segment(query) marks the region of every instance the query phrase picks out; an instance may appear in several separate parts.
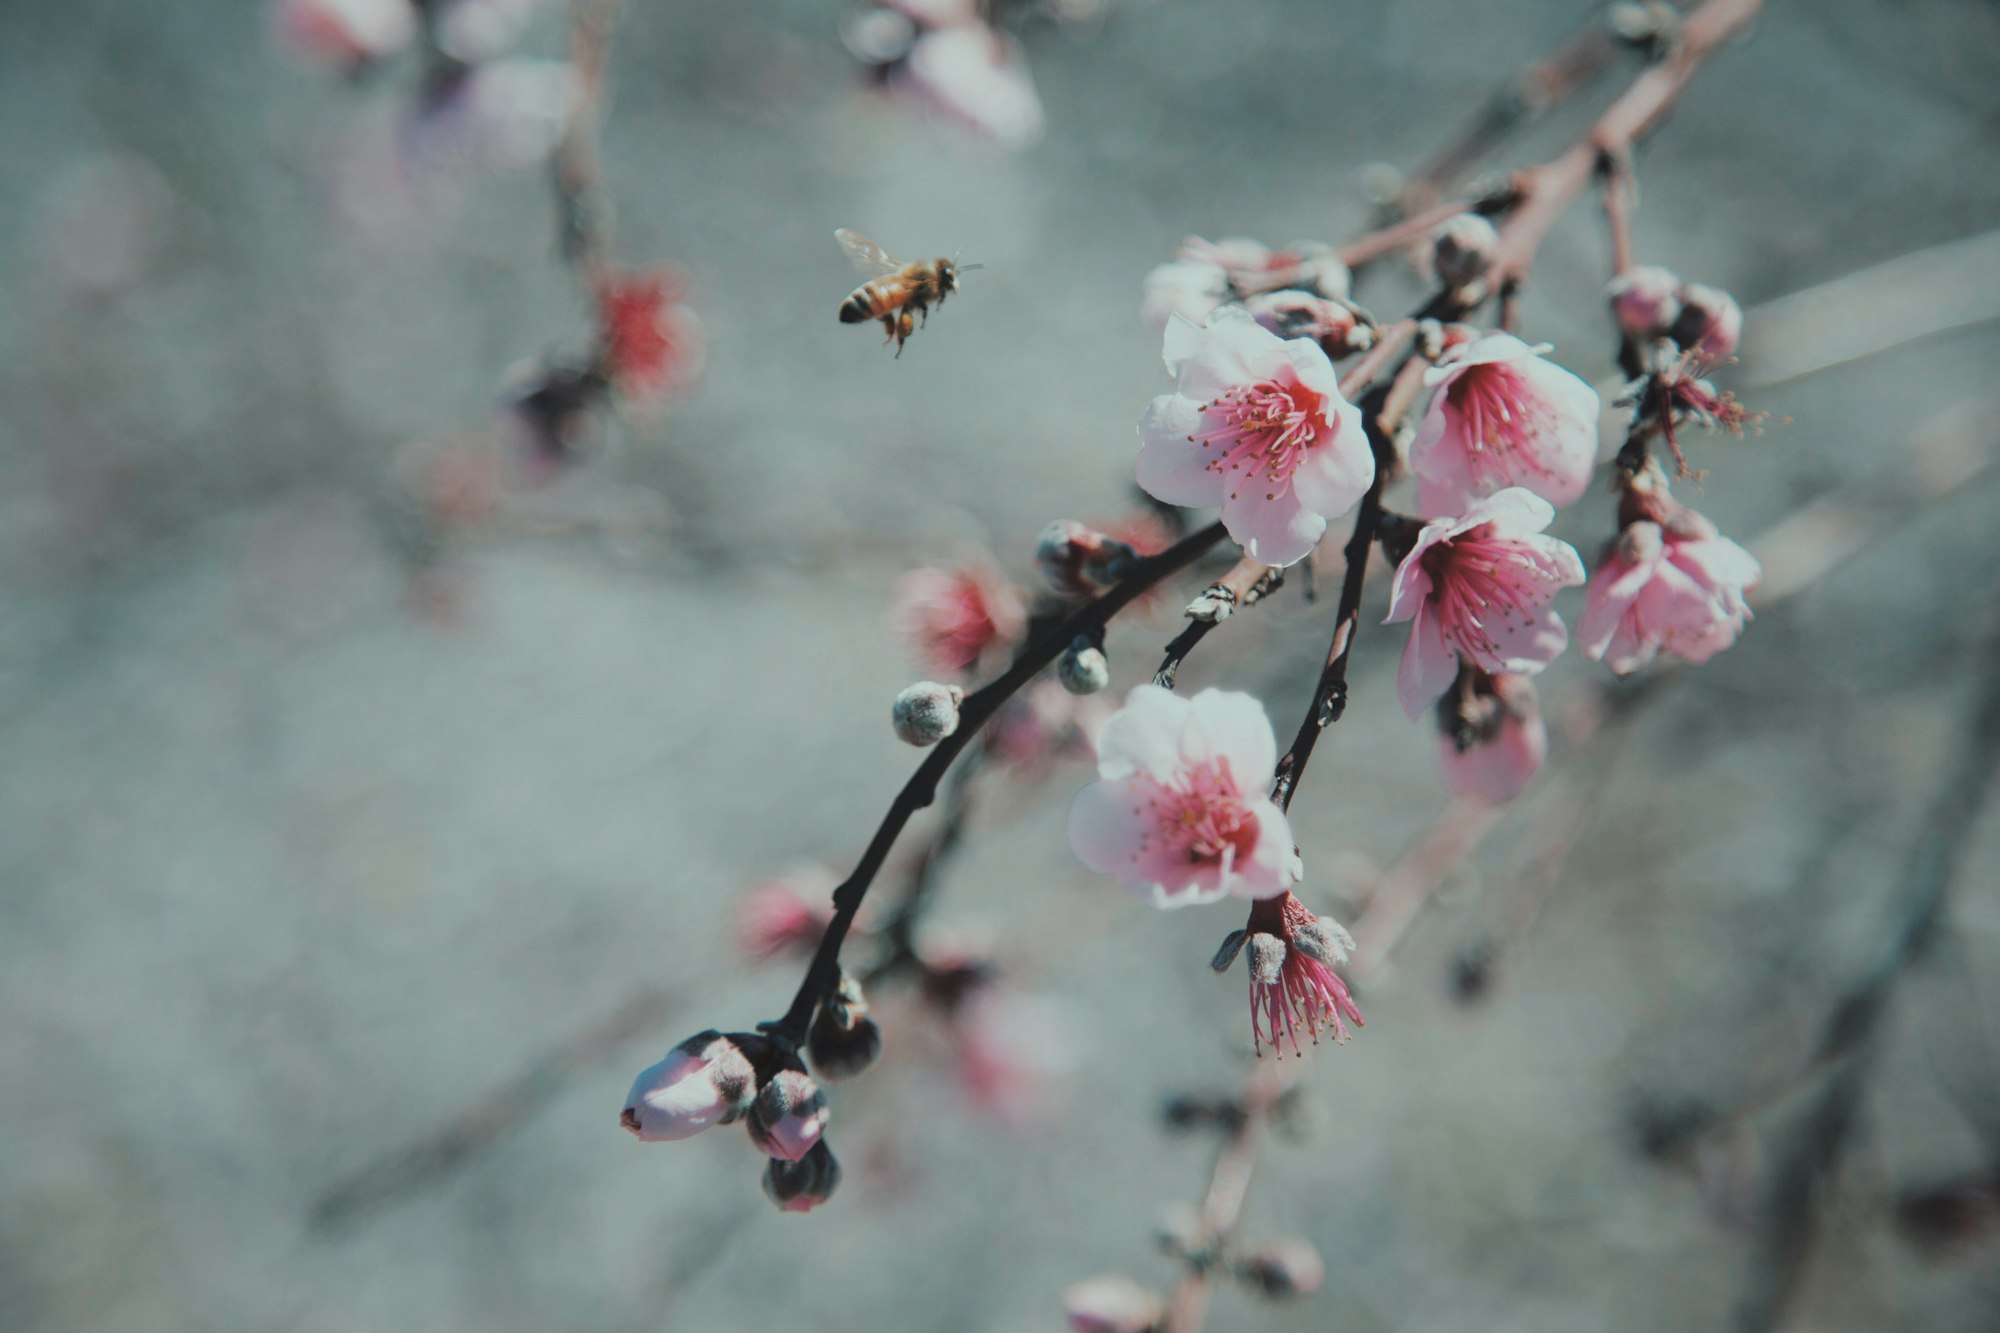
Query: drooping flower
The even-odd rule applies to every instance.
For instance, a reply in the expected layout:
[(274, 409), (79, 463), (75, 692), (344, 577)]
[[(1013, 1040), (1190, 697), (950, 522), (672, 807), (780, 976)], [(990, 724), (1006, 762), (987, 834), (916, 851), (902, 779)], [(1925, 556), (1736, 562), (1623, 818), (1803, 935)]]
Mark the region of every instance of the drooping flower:
[(1632, 522), (1621, 531), (1590, 579), (1586, 608), (1577, 630), (1584, 656), (1605, 662), (1620, 676), (1647, 665), (1662, 651), (1698, 665), (1733, 643), (1751, 614), (1744, 594), (1762, 576), (1758, 561), (1738, 544), (1717, 534), (1712, 524), (1693, 511), (1677, 508), (1670, 528), (1651, 521)]
[(1204, 328), (1175, 317), (1165, 332), (1165, 361), (1177, 378), (1176, 392), (1156, 397), (1138, 424), (1142, 445), (1136, 470), (1139, 486), (1166, 503), (1221, 507), (1225, 527), (1251, 558), (1278, 567), (1304, 559), (1333, 519), (1353, 508), (1374, 481), (1375, 463), (1358, 408), (1343, 398), (1333, 366), (1318, 344), (1303, 339), (1281, 340), (1239, 311), (1218, 311)]
[(1277, 897), (1260, 900), (1253, 906), (1247, 927), (1228, 936), (1212, 964), (1217, 972), (1226, 971), (1240, 950), (1247, 958), (1253, 1041), (1259, 1053), (1266, 1041), (1282, 1055), (1282, 1044), (1288, 1040), (1295, 1054), (1302, 1053), (1298, 1035), (1304, 1030), (1317, 1045), (1323, 1026), (1337, 1043), (1348, 1040), (1348, 1021), (1359, 1027), (1365, 1023), (1345, 982), (1334, 969), (1347, 963), (1354, 942), (1344, 929), (1331, 919), (1318, 917), (1288, 891)]
[(416, 11), (408, 0), (281, 0), (273, 14), (274, 31), (279, 38), (303, 54), (353, 71), (371, 62), (394, 54), (409, 45), (417, 33)]
[(970, 22), (919, 32), (904, 58), (889, 67), (884, 78), (889, 91), (943, 120), (953, 122), (1012, 151), (1028, 148), (1041, 138), (1045, 124), (1042, 106), (1017, 43), (982, 22)]
[(1082, 789), (1071, 808), (1069, 831), (1072, 848), (1091, 870), (1112, 875), (1159, 908), (1214, 901), (1230, 893), (1255, 899), (1283, 892), (1289, 882), (1294, 843), (1285, 816), (1264, 792), (1277, 758), (1275, 738), (1261, 704), (1248, 695), (1209, 689), (1187, 700), (1155, 685), (1140, 685), (1130, 692), (1124, 707), (1105, 724), (1096, 739), (1100, 780)]
[(597, 293), (599, 362), (607, 378), (630, 399), (652, 399), (686, 385), (699, 373), (704, 353), (701, 323), (683, 297), (683, 287), (677, 276), (666, 272), (643, 273), (616, 271), (603, 278)]
[(757, 1093), (753, 1065), (734, 1039), (711, 1029), (685, 1040), (660, 1062), (641, 1073), (630, 1090), (620, 1117), (622, 1125), (643, 1142), (678, 1141), (716, 1125), (730, 1123), (748, 1110)]
[(1005, 648), (1021, 631), (1026, 617), (1020, 598), (1000, 576), (978, 563), (969, 562), (953, 569), (921, 568), (903, 575), (894, 586), (892, 624), (908, 640), (928, 667), (944, 674), (971, 670), (991, 648)]
[(1414, 721), (1441, 696), (1458, 675), (1460, 658), (1492, 674), (1532, 675), (1560, 654), (1568, 633), (1550, 605), (1559, 589), (1584, 583), (1583, 563), (1571, 545), (1543, 534), (1555, 511), (1547, 501), (1521, 488), (1510, 488), (1473, 503), (1459, 518), (1440, 518), (1424, 525), (1394, 576), (1388, 622), (1413, 621), (1399, 671), (1399, 696)]
[(1548, 751), (1548, 736), (1533, 685), (1524, 676), (1494, 675), (1466, 666), (1458, 683), (1439, 703), (1439, 762), (1446, 788), (1463, 800), (1488, 807), (1503, 805), (1520, 794), (1545, 762)]
[(1584, 494), (1595, 466), (1599, 396), (1586, 382), (1542, 356), (1542, 351), (1509, 334), (1493, 333), (1473, 341), (1424, 376), (1434, 395), (1411, 448), (1411, 465), (1419, 480), (1419, 507), (1425, 517), (1461, 513), (1471, 502), (1510, 487), (1522, 487), (1559, 506), (1571, 503)]

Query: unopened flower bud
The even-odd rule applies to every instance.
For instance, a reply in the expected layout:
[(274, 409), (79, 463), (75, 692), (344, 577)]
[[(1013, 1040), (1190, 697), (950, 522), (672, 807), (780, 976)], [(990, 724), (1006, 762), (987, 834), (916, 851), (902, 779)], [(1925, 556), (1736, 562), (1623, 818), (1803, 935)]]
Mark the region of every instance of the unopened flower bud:
[(1309, 1242), (1299, 1238), (1283, 1238), (1263, 1243), (1237, 1259), (1235, 1266), (1236, 1276), (1255, 1292), (1270, 1299), (1283, 1300), (1310, 1293), (1318, 1289), (1324, 1279), (1324, 1265), (1318, 1252)]
[(1274, 935), (1259, 932), (1249, 936), (1247, 943), (1249, 968), (1252, 982), (1258, 986), (1269, 986), (1277, 984), (1281, 978), (1286, 955), (1285, 943)]
[(1082, 696), (1097, 693), (1110, 685), (1110, 673), (1108, 660), (1102, 650), (1085, 638), (1079, 637), (1059, 661), (1057, 671), (1060, 682), (1071, 694)]
[(883, 1044), (880, 1026), (871, 1018), (858, 981), (843, 974), (837, 992), (821, 1003), (809, 1031), (806, 1050), (813, 1067), (821, 1076), (830, 1080), (840, 1080), (859, 1074), (877, 1059)]
[(1351, 935), (1337, 922), (1325, 917), (1317, 917), (1313, 920), (1292, 926), (1290, 944), (1305, 956), (1330, 967), (1344, 966), (1354, 945)]
[(767, 1155), (787, 1161), (799, 1161), (820, 1140), (829, 1115), (825, 1094), (811, 1077), (799, 1069), (779, 1070), (758, 1092), (745, 1121), (752, 1139)]
[(960, 687), (925, 681), (910, 686), (900, 692), (892, 704), (892, 720), (897, 736), (908, 744), (923, 747), (935, 744), (956, 731), (959, 723), (959, 705), (965, 694)]
[(1722, 362), (1734, 354), (1740, 340), (1744, 315), (1736, 300), (1724, 291), (1700, 284), (1687, 284), (1680, 291), (1681, 312), (1673, 327), (1673, 337), (1685, 349), (1692, 351), (1704, 361), (1711, 364)]
[(1669, 332), (1681, 313), (1680, 279), (1670, 271), (1656, 266), (1638, 266), (1614, 277), (1607, 286), (1606, 293), (1619, 328), (1633, 340), (1644, 344)]
[(1498, 232), (1484, 216), (1469, 212), (1459, 214), (1441, 226), (1433, 238), (1433, 261), (1438, 278), (1453, 289), (1466, 286), (1484, 275), (1499, 245)]
[(1211, 961), (1211, 969), (1219, 974), (1226, 973), (1233, 964), (1246, 939), (1246, 932), (1240, 928), (1232, 931), (1225, 937)]
[(820, 1141), (795, 1162), (774, 1157), (768, 1164), (763, 1179), (763, 1191), (783, 1212), (807, 1212), (829, 1200), (841, 1181), (841, 1168), (825, 1142)]
[(1164, 1313), (1157, 1296), (1129, 1278), (1119, 1275), (1106, 1275), (1085, 1280), (1071, 1286), (1064, 1294), (1064, 1306), (1069, 1328), (1075, 1333), (1146, 1333), (1157, 1326)]
[(1320, 342), (1330, 357), (1337, 359), (1372, 343), (1374, 330), (1362, 322), (1353, 307), (1344, 302), (1295, 289), (1283, 289), (1251, 296), (1244, 303), (1245, 309), (1257, 323), (1282, 339), (1309, 338)]
[(1049, 584), (1063, 593), (1080, 594), (1118, 581), (1127, 575), (1139, 555), (1134, 547), (1074, 520), (1058, 520), (1048, 525), (1038, 539), (1036, 553), (1037, 566)]
[(1333, 301), (1344, 301), (1351, 295), (1352, 275), (1350, 268), (1339, 258), (1337, 248), (1322, 242), (1295, 242), (1286, 248), (1297, 260), (1290, 277), (1290, 286)]
[(756, 1092), (755, 1073), (749, 1059), (731, 1038), (711, 1029), (685, 1040), (658, 1063), (640, 1074), (628, 1094), (619, 1122), (643, 1142), (683, 1140), (716, 1124), (730, 1123), (748, 1109)]

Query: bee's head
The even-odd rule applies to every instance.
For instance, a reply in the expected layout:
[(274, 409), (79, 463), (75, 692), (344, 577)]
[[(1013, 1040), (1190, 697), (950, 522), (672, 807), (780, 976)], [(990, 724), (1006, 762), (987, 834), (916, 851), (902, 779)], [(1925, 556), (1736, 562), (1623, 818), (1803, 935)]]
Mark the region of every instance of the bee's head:
[(939, 260), (940, 284), (947, 293), (958, 290), (958, 279), (960, 274), (985, 267), (981, 263), (960, 264), (955, 257)]

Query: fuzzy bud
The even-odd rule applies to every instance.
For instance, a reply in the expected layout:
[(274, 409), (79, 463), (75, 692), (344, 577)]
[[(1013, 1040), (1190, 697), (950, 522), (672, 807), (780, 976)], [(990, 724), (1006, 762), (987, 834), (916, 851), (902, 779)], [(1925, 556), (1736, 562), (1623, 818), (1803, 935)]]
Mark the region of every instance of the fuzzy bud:
[(1498, 232), (1484, 216), (1470, 212), (1459, 214), (1442, 225), (1433, 237), (1433, 261), (1438, 278), (1454, 289), (1466, 286), (1484, 275), (1499, 245)]
[(1317, 917), (1310, 921), (1295, 925), (1291, 928), (1291, 945), (1306, 957), (1330, 967), (1345, 966), (1355, 945), (1351, 935), (1338, 923), (1326, 917)]
[(1253, 984), (1260, 986), (1274, 986), (1280, 981), (1286, 956), (1286, 945), (1277, 936), (1260, 932), (1249, 936), (1247, 943), (1248, 951), (1248, 964)]
[(814, 1069), (824, 1078), (837, 1081), (861, 1073), (878, 1058), (882, 1045), (881, 1029), (870, 1016), (858, 981), (843, 974), (837, 991), (820, 1005), (808, 1034), (806, 1050)]
[(1257, 323), (1282, 339), (1308, 338), (1318, 341), (1334, 360), (1372, 345), (1375, 330), (1360, 319), (1353, 307), (1342, 301), (1295, 289), (1283, 289), (1251, 296), (1244, 303), (1244, 308)]
[(755, 1073), (750, 1061), (733, 1039), (711, 1029), (685, 1040), (658, 1063), (637, 1076), (620, 1117), (621, 1125), (643, 1142), (683, 1140), (716, 1124), (730, 1123), (748, 1109), (755, 1094)]
[(1738, 303), (1725, 291), (1699, 284), (1687, 284), (1680, 291), (1681, 312), (1673, 326), (1672, 335), (1680, 345), (1711, 365), (1722, 362), (1734, 354), (1740, 340), (1743, 322), (1743, 313)]
[(892, 704), (892, 720), (897, 737), (909, 744), (920, 747), (933, 745), (954, 733), (959, 725), (959, 705), (965, 695), (961, 687), (926, 681), (909, 686), (898, 695)]
[(1110, 684), (1110, 674), (1108, 660), (1102, 650), (1085, 638), (1079, 637), (1058, 662), (1057, 674), (1062, 686), (1073, 695), (1084, 696), (1099, 692)]
[(1071, 1286), (1064, 1294), (1064, 1307), (1069, 1328), (1075, 1333), (1146, 1333), (1157, 1326), (1164, 1313), (1157, 1296), (1123, 1275), (1106, 1275), (1085, 1280)]
[(1654, 266), (1638, 266), (1614, 277), (1607, 286), (1606, 295), (1619, 328), (1635, 342), (1645, 343), (1669, 333), (1681, 313), (1680, 279), (1668, 269)]
[(1040, 571), (1051, 586), (1064, 593), (1081, 594), (1118, 581), (1127, 575), (1139, 555), (1132, 546), (1074, 520), (1056, 520), (1044, 529), (1037, 541), (1036, 558)]
[(784, 1212), (807, 1212), (829, 1200), (840, 1183), (842, 1169), (824, 1141), (816, 1143), (797, 1161), (774, 1158), (768, 1163), (763, 1179), (763, 1189), (768, 1198)]
[(1246, 932), (1240, 928), (1232, 931), (1225, 937), (1211, 961), (1211, 969), (1219, 974), (1226, 973), (1233, 964), (1246, 939)]
[(829, 1115), (825, 1094), (814, 1080), (800, 1069), (781, 1070), (762, 1086), (751, 1106), (746, 1122), (752, 1140), (771, 1157), (794, 1162), (804, 1157), (821, 1138)]
[(1236, 1276), (1249, 1288), (1268, 1299), (1284, 1300), (1310, 1293), (1318, 1289), (1324, 1279), (1324, 1265), (1318, 1252), (1309, 1242), (1298, 1238), (1283, 1238), (1263, 1243), (1238, 1258), (1234, 1266)]

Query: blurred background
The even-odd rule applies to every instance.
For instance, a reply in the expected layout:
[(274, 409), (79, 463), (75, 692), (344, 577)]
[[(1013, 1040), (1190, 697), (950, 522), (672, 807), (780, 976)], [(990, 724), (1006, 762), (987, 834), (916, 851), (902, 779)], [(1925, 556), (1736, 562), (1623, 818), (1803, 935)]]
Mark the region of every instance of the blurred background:
[[(558, 253), (546, 170), (461, 171), (419, 190), (380, 165), (421, 79), (413, 56), (348, 79), (276, 41), (264, 6), (76, 0), (0, 12), (0, 1124), (0, 1328), (27, 1330), (1029, 1329), (1060, 1327), (1063, 1288), (1101, 1270), (1172, 1281), (1148, 1236), (1162, 1207), (1200, 1197), (1215, 1140), (1160, 1127), (1166, 1097), (1233, 1088), (1248, 1064), (1242, 981), (1204, 966), (1235, 911), (1150, 912), (1074, 863), (1062, 830), (1079, 763), (981, 806), (933, 918), (1000, 961), (1033, 1107), (996, 1118), (913, 1007), (889, 1010), (886, 1066), (833, 1094), (843, 1193), (811, 1217), (780, 1216), (757, 1193), (758, 1156), (734, 1132), (643, 1148), (615, 1125), (630, 1077), (691, 1030), (748, 1026), (788, 1000), (796, 969), (751, 967), (735, 949), (743, 889), (808, 859), (847, 868), (913, 761), (885, 724), (886, 700), (922, 670), (886, 623), (897, 576), (978, 549), (1022, 580), (1044, 523), (1129, 511), (1133, 420), (1165, 382), (1139, 283), (1185, 234), (1341, 241), (1369, 227), (1383, 164), (1420, 163), (1514, 74), (1599, 13), (1579, 1), (1139, 0), (1015, 22), (1047, 127), (1014, 152), (869, 88), (832, 3), (628, 4), (614, 42), (601, 157), (616, 259), (679, 268), (708, 343), (699, 386), (603, 426), (584, 460), (551, 477), (488, 467), (496, 402), (524, 365), (588, 348), (591, 317)], [(1305, 1236), (1327, 1260), (1323, 1289), (1284, 1307), (1221, 1291), (1210, 1327), (1306, 1330), (1991, 1329), (2000, 1325), (2000, 823), (1978, 806), (1977, 692), (1994, 678), (1996, 246), (2000, 206), (2000, 7), (1971, 0), (1780, 0), (1708, 70), (1640, 159), (1639, 256), (1733, 292), (1751, 312), (1741, 363), (1720, 377), (1770, 418), (1759, 435), (1696, 441), (1707, 484), (1682, 492), (1731, 534), (1806, 564), (1731, 652), (1630, 702), (1584, 662), (1558, 662), (1544, 692), (1561, 739), (1549, 772), (1441, 881), (1390, 964), (1359, 984), (1367, 1032), (1313, 1054), (1293, 1129), (1269, 1145), (1243, 1234)], [(1402, 717), (1376, 587), (1364, 613), (1352, 709), (1323, 747), (1295, 808), (1314, 906), (1352, 921), (1452, 825), (1427, 729)], [(1284, 731), (1305, 705), (1332, 610), (1289, 589), (1208, 640), (1181, 680), (1256, 691)], [(845, 225), (903, 251), (986, 263), (899, 359), (833, 313), (854, 280), (830, 236)], [(1579, 205), (1538, 261), (1524, 328), (1613, 396), (1602, 219)], [(1510, 139), (1486, 167), (1548, 158), (1623, 84), (1630, 64)], [(1116, 689), (1145, 679), (1195, 578), (1110, 642)], [(517, 55), (564, 57), (561, 4), (529, 8)], [(1424, 290), (1396, 264), (1357, 291), (1387, 318)], [(1588, 552), (1609, 533), (1609, 504), (1583, 502), (1561, 530)], [(463, 445), (481, 522), (441, 522)], [(1926, 888), (1942, 890), (1935, 929), (1906, 935)], [(1609, 707), (1612, 745), (1582, 739)]]

